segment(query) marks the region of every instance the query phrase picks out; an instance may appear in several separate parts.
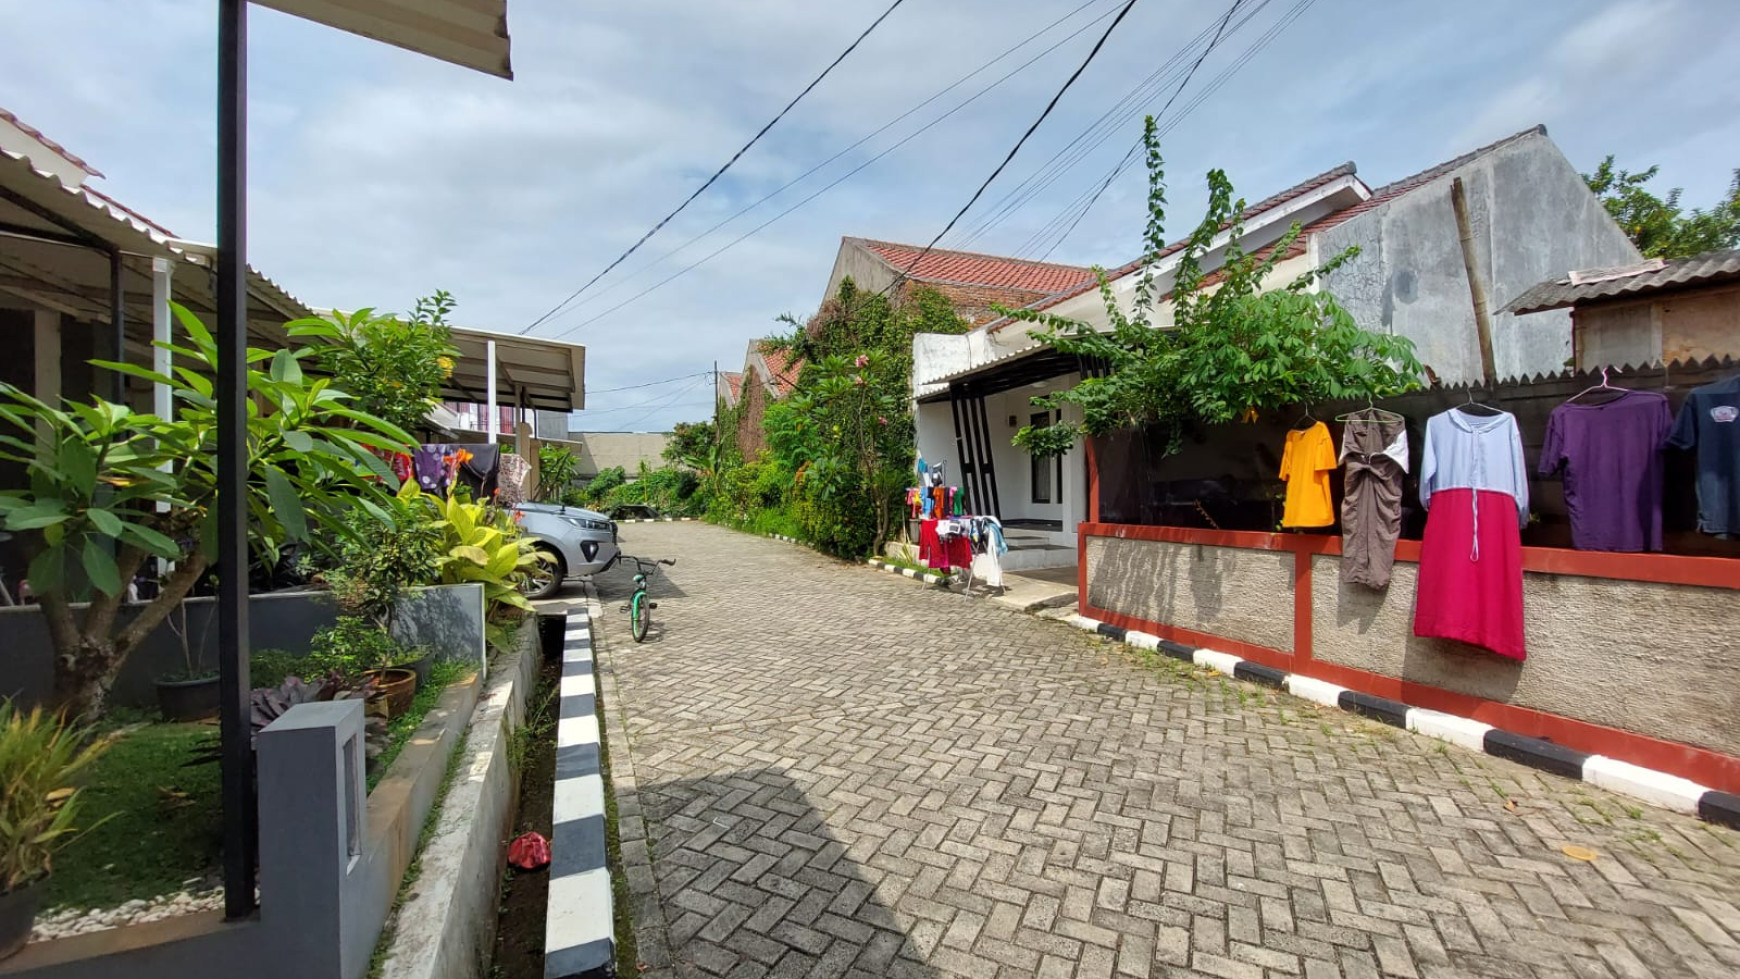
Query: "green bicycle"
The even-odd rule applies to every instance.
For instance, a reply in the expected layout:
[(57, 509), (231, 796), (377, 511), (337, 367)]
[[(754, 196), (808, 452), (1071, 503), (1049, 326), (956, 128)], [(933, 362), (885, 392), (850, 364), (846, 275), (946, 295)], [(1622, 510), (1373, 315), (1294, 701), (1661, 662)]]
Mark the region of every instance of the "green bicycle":
[(638, 570), (633, 579), (636, 587), (628, 604), (620, 609), (630, 613), (631, 635), (636, 642), (643, 642), (650, 626), (650, 612), (658, 607), (657, 602), (650, 600), (648, 593), (650, 577), (656, 573), (659, 565), (674, 566), (676, 559), (663, 559), (649, 562), (630, 555), (621, 555), (625, 559), (634, 562)]

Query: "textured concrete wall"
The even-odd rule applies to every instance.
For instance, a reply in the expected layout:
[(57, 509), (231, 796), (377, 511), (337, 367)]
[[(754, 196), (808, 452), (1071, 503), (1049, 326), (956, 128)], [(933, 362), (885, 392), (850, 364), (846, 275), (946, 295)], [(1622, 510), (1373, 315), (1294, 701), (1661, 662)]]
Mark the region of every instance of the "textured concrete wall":
[(1734, 638), (1735, 592), (1728, 590), (1530, 573), (1524, 576), (1525, 625), (1529, 658), (1520, 664), (1453, 641), (1417, 638), (1411, 633), (1418, 565), (1398, 562), (1390, 588), (1381, 592), (1339, 582), (1339, 557), (1319, 556), (1313, 562), (1313, 656), (1317, 660), (1732, 754), (1740, 754), (1740, 645)]
[(1160, 623), (1290, 652), (1293, 648), (1292, 575), (1294, 559), (1292, 553), (1095, 537), (1087, 542), (1089, 602), (1095, 608), (1121, 613)]
[(824, 302), (837, 296), (841, 283), (850, 277), (860, 290), (879, 292), (887, 289), (895, 280), (897, 272), (878, 256), (859, 245), (843, 242), (820, 302)]
[(1665, 361), (1703, 359), (1710, 357), (1740, 356), (1740, 287), (1730, 286), (1665, 297), (1658, 302), (1663, 344), (1662, 356)]
[(1571, 356), (1570, 316), (1563, 310), (1519, 316), (1497, 311), (1527, 288), (1575, 269), (1626, 264), (1640, 260), (1638, 253), (1554, 144), (1542, 133), (1512, 141), (1427, 184), (1321, 233), (1318, 249), (1325, 259), (1354, 244), (1362, 253), (1326, 279), (1325, 285), (1364, 328), (1385, 330), (1415, 340), (1419, 358), (1447, 382), (1479, 379), (1481, 370), (1469, 292), (1450, 196), (1451, 178), (1461, 175), (1467, 192), (1472, 228), (1492, 310), (1495, 362), (1501, 377), (1558, 371)]
[(578, 478), (589, 479), (605, 469), (619, 466), (625, 469), (630, 479), (634, 479), (642, 462), (653, 468), (664, 466), (663, 453), (670, 440), (670, 434), (653, 432), (574, 432), (563, 435), (572, 444), (569, 448), (579, 456), (579, 465), (576, 474)]
[(1660, 362), (1662, 347), (1661, 330), (1653, 302), (1641, 301), (1632, 303), (1604, 304), (1573, 310), (1574, 341), (1576, 349), (1576, 367), (1581, 370), (1618, 366), (1638, 366)]

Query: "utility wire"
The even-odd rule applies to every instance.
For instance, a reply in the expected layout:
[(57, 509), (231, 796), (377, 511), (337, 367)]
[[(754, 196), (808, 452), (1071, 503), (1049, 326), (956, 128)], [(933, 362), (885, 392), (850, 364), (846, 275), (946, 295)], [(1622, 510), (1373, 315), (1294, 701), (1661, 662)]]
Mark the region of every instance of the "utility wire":
[(931, 121), (791, 206), (685, 267), (674, 272), (626, 299), (560, 332), (550, 335), (548, 339), (560, 339), (633, 303), (712, 260), (811, 202), (941, 123), (1046, 56), (1092, 26), (1097, 18), (1037, 54)]
[[(637, 269), (627, 279), (621, 278), (582, 301), (580, 305), (599, 299), (626, 284), (634, 278), (664, 262), (812, 176), (866, 143), (890, 129), (1077, 15), (1084, 9), (1105, 0), (1087, 0), (1074, 9), (887, 122), (781, 186)], [(1109, 7), (1106, 11), (1084, 25), (1069, 37), (1084, 32), (1089, 26), (1112, 15), (1116, 7)]]
[(706, 374), (698, 375), (691, 383), (672, 392), (632, 404), (600, 409), (581, 409), (580, 413), (584, 415), (609, 413), (646, 407), (670, 402), (690, 392), (699, 387), (699, 379)]
[[(998, 200), (984, 218), (962, 236), (954, 247), (966, 248), (1002, 222), (1075, 166), (1108, 138), (1122, 129), (1125, 120), (1166, 87), (1184, 70), (1186, 60), (1196, 46), (1210, 41), (1212, 23), (1172, 54), (1152, 73), (1140, 82), (1031, 174)], [(1236, 33), (1272, 0), (1259, 0), (1258, 4), (1231, 28)]]
[(585, 392), (588, 396), (592, 395), (612, 393), (661, 385), (677, 381), (710, 375), (713, 371), (705, 371), (646, 383), (615, 388), (598, 390), (589, 390)]
[(713, 184), (807, 95), (893, 12), (905, 1), (893, 0), (892, 4), (879, 16), (819, 74), (710, 177), (671, 212), (661, 219), (634, 244), (562, 302), (518, 332), (523, 335), (529, 332), (628, 258)]
[[(1255, 42), (1190, 101), (1180, 113), (1158, 130), (1157, 135), (1163, 135), (1216, 91), (1234, 74), (1245, 66), (1309, 8), (1316, 0), (1301, 0), (1290, 9)], [(1063, 232), (1043, 253), (1042, 258), (1047, 257), (1069, 237), (1104, 192), (1134, 161), (1136, 152), (1143, 145), (1139, 137), (1124, 157), (1092, 194)], [(1182, 87), (1173, 96), (1173, 100), (1182, 91)]]
[(974, 193), (964, 206), (951, 218), (947, 224), (881, 293), (886, 294), (902, 281), (971, 208), (1014, 158), (1021, 148), (1054, 109), (1064, 95), (1095, 58), (1138, 0), (1128, 0), (1085, 58), (998, 165)]

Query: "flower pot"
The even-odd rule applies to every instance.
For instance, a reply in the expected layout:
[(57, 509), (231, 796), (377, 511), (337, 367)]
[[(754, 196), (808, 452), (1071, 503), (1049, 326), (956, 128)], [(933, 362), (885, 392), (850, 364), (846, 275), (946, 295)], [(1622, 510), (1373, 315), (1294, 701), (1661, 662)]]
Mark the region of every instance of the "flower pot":
[(170, 722), (189, 722), (207, 719), (218, 715), (220, 702), (218, 675), (189, 680), (175, 680), (159, 679), (155, 681), (157, 697), (163, 718)]
[(364, 675), (374, 679), (379, 691), (369, 700), (384, 706), (386, 716), (390, 719), (406, 713), (410, 708), (415, 695), (417, 678), (412, 670), (400, 668), (390, 668), (381, 670), (367, 671)]
[(409, 670), (416, 675), (416, 688), (421, 689), (429, 682), (433, 660), (430, 655), (424, 654), (417, 659), (395, 664), (393, 668)]
[(22, 949), (29, 940), (42, 892), (43, 877), (10, 892), (0, 893), (0, 960), (4, 960)]

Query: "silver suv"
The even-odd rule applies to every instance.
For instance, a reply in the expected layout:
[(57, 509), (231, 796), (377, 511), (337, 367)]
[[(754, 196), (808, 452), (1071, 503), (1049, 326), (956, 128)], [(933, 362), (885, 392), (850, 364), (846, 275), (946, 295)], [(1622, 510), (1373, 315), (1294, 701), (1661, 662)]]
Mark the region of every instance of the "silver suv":
[(601, 573), (613, 565), (619, 556), (616, 525), (602, 514), (586, 509), (546, 503), (523, 503), (514, 507), (515, 516), (524, 533), (535, 541), (535, 546), (544, 560), (539, 570), (530, 574), (520, 587), (527, 599), (538, 600), (552, 597), (567, 580), (582, 578)]

